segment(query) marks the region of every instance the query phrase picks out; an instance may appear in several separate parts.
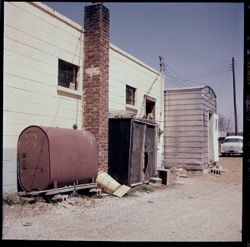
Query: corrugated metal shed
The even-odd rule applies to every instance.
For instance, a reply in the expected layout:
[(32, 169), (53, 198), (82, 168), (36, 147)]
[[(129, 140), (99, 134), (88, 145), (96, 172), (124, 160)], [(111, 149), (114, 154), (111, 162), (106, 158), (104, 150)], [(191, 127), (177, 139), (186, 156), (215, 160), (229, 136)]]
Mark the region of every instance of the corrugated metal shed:
[(164, 93), (164, 166), (167, 168), (174, 166), (179, 166), (184, 167), (189, 170), (201, 170), (207, 166), (210, 163), (209, 158), (209, 119), (211, 118), (212, 114), (216, 112), (216, 96), (212, 88), (208, 86), (201, 86), (199, 87), (189, 87), (165, 90)]

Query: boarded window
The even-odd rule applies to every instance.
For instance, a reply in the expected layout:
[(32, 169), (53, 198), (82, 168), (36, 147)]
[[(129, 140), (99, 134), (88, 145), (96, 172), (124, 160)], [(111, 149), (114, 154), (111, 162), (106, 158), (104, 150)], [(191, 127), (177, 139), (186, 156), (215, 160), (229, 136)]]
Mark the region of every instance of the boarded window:
[(130, 86), (126, 85), (126, 104), (133, 105), (135, 105), (135, 95), (136, 89)]
[(79, 67), (70, 63), (67, 62), (60, 59), (59, 58), (58, 69), (58, 85), (61, 86), (77, 90), (77, 76)]

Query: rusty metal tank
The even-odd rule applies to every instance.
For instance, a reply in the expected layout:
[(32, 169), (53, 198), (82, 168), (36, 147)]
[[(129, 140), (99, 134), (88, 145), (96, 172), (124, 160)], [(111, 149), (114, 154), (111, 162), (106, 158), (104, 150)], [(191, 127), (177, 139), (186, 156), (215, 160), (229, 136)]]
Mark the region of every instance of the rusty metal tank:
[(97, 146), (95, 137), (90, 132), (71, 129), (36, 126), (29, 126), (20, 133), (18, 141), (18, 177), (21, 187), (27, 192), (37, 190), (37, 191), (69, 185), (84, 183), (89, 180), (97, 176)]

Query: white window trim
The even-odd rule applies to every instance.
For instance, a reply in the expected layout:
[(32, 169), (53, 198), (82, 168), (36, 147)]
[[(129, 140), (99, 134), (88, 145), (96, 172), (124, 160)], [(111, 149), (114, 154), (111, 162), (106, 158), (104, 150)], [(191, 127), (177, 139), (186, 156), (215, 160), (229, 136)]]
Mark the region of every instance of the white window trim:
[(82, 93), (78, 90), (68, 88), (61, 86), (58, 85), (57, 87), (57, 91), (65, 92), (68, 93), (78, 96), (82, 96)]

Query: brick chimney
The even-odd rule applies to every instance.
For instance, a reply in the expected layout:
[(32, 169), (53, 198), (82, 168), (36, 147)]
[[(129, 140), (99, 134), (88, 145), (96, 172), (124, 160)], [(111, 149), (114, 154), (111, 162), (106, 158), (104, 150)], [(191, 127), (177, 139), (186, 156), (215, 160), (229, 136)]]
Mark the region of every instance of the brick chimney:
[(109, 10), (100, 2), (85, 7), (84, 28), (85, 28), (84, 43), (84, 59), (83, 92), (83, 128), (88, 131), (89, 131), (95, 135), (97, 141), (98, 161), (99, 169), (103, 169), (107, 170), (108, 164), (108, 110), (109, 112), (108, 104), (109, 96), (108, 92), (109, 78)]

